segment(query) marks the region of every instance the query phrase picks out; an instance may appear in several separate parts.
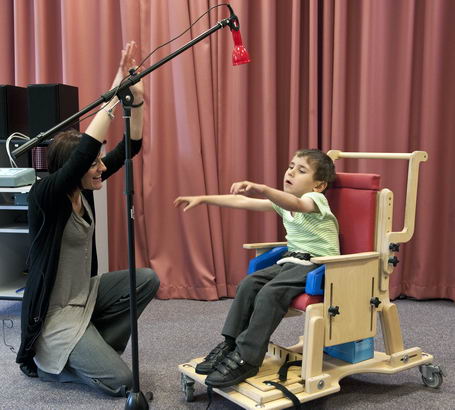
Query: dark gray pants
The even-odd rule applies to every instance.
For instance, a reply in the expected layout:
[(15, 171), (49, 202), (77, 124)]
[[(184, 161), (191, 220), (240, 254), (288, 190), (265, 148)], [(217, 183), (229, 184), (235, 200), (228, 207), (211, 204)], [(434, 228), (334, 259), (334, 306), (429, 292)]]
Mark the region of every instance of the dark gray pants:
[[(125, 350), (131, 333), (130, 324), (129, 272), (125, 270), (102, 274), (96, 302), (91, 321), (84, 334), (78, 342), (70, 355), (63, 371), (57, 375), (47, 373), (38, 369), (38, 376), (45, 381), (52, 381), (84, 383), (110, 395), (126, 397), (128, 391), (132, 386), (132, 372), (119, 355)], [(138, 317), (155, 295), (159, 287), (159, 279), (153, 270), (146, 268), (136, 269), (136, 283)]]
[(241, 356), (246, 362), (256, 366), (260, 366), (266, 354), (270, 337), (288, 310), (293, 298), (304, 292), (307, 273), (319, 266), (317, 265), (306, 266), (289, 263), (282, 265), (273, 265), (245, 277), (239, 284), (235, 298), (232, 304), (223, 328), (222, 334), (236, 339), (237, 348)]

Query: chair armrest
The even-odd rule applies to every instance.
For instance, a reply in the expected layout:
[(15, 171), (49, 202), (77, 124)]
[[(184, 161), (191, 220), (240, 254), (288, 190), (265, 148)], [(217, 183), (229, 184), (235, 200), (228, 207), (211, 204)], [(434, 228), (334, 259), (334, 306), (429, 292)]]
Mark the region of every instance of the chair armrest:
[(316, 257), (311, 258), (311, 262), (318, 264), (324, 264), (340, 262), (360, 260), (365, 260), (377, 258), (380, 256), (379, 252), (364, 252), (360, 253), (341, 255), (336, 255), (332, 256)]
[(256, 250), (256, 257), (261, 255), (268, 251), (270, 249), (277, 247), (287, 246), (287, 242), (271, 242), (267, 243), (257, 243), (243, 244), (243, 248), (246, 249), (252, 250)]
[(287, 242), (269, 242), (267, 243), (253, 243), (243, 244), (243, 248), (246, 249), (268, 249), (280, 246), (287, 246)]

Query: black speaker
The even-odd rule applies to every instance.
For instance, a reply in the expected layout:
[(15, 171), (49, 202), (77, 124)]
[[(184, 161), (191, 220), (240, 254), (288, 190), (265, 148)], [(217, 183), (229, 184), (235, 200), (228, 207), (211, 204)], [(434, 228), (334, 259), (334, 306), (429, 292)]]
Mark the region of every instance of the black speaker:
[[(11, 166), (7, 153), (6, 148), (6, 140), (0, 140), (0, 168), (10, 168)], [(14, 160), (19, 168), (29, 168), (33, 167), (32, 162), (32, 155), (31, 151), (29, 151)], [(9, 146), (11, 152), (18, 148), (26, 142), (25, 140), (12, 139)]]
[(0, 139), (5, 139), (14, 132), (19, 132), (27, 134), (28, 130), (27, 96), (27, 89), (23, 87), (19, 87), (10, 85), (0, 85)]
[[(29, 137), (34, 137), (40, 133), (46, 131), (79, 111), (78, 94), (78, 88), (63, 84), (33, 84), (27, 86), (28, 102), (29, 126)], [(79, 131), (79, 124), (77, 123), (71, 126)]]

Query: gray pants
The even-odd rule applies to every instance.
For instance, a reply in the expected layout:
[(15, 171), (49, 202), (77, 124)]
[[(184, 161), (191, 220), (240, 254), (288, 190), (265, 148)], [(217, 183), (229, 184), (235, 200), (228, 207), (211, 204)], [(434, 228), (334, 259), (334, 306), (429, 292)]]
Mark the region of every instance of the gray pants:
[[(125, 350), (131, 333), (130, 324), (129, 272), (125, 270), (102, 274), (100, 281), (97, 298), (91, 321), (84, 334), (78, 342), (70, 355), (63, 371), (57, 375), (47, 373), (38, 369), (38, 376), (44, 381), (73, 382), (86, 384), (110, 395), (126, 397), (132, 386), (132, 372), (119, 355)], [(155, 295), (160, 285), (159, 279), (153, 270), (146, 268), (136, 269), (136, 283), (138, 317)]]
[(236, 339), (236, 345), (241, 357), (248, 363), (255, 366), (260, 366), (266, 354), (270, 337), (288, 310), (293, 298), (304, 292), (307, 273), (319, 266), (317, 265), (306, 266), (289, 263), (282, 265), (273, 265), (245, 277), (239, 284), (235, 298), (232, 304), (223, 328), (222, 334)]

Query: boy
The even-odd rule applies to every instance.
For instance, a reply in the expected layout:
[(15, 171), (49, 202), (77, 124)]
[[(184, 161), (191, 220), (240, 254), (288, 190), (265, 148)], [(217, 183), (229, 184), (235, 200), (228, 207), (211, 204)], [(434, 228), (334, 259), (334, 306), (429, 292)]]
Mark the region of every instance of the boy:
[[(276, 211), (283, 219), (289, 251), (275, 265), (258, 271), (242, 280), (239, 285), (222, 331), (225, 340), (215, 347), (196, 368), (198, 374), (207, 374), (206, 384), (215, 387), (228, 387), (239, 383), (257, 373), (266, 353), (270, 337), (286, 313), (293, 298), (302, 293), (306, 282), (306, 274), (317, 267), (309, 261), (311, 256), (339, 255), (338, 224), (323, 193), (335, 176), (334, 164), (326, 154), (318, 150), (301, 150), (296, 152), (284, 176), (283, 191), (264, 185), (246, 181), (234, 183), (231, 188), (231, 195), (219, 195), (178, 197), (175, 201), (175, 207), (184, 204), (184, 212), (203, 203), (213, 205), (259, 211)], [(244, 195), (256, 195), (265, 199), (251, 198)]]

